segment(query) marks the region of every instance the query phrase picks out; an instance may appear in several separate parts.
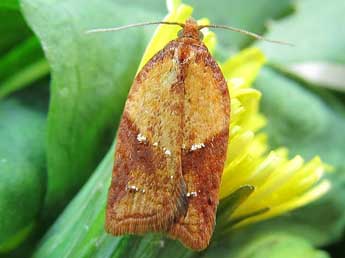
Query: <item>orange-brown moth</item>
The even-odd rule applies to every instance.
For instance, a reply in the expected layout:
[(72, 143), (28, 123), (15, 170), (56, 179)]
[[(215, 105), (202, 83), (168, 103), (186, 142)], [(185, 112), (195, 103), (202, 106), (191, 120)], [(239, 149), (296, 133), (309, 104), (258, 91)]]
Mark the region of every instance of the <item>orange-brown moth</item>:
[(208, 246), (214, 229), (216, 209), (219, 201), (218, 194), (226, 154), (229, 135), (230, 111), (230, 100), (226, 82), (219, 67), (202, 41), (201, 29), (205, 27), (222, 28), (243, 33), (259, 39), (284, 44), (289, 43), (265, 39), (253, 33), (231, 27), (219, 25), (199, 25), (192, 19), (188, 19), (185, 24), (166, 22), (136, 24), (110, 29), (96, 29), (88, 32), (107, 31), (158, 23), (178, 25), (183, 28), (177, 39), (170, 42), (154, 56), (147, 63), (137, 75), (130, 90), (118, 131), (114, 165), (107, 203), (105, 229), (113, 235), (132, 234), (142, 234), (148, 232), (164, 232), (172, 238), (180, 240), (185, 246), (195, 250), (202, 250)]
[(130, 90), (118, 131), (115, 161), (108, 197), (106, 213), (106, 231), (114, 235), (131, 234), (140, 234), (148, 232), (166, 232), (170, 237), (180, 240), (185, 246), (197, 250), (206, 249), (212, 235), (215, 223), (215, 215), (218, 203), (218, 194), (227, 148), (229, 134), (230, 100), (226, 82), (219, 67), (202, 41), (198, 24), (192, 19), (188, 19), (184, 25), (179, 37), (169, 43), (150, 60), (137, 75)]

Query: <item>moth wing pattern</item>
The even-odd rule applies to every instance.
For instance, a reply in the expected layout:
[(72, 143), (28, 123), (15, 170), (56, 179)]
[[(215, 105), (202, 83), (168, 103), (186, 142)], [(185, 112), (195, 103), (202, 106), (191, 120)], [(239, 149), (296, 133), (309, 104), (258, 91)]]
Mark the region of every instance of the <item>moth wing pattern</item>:
[(226, 156), (229, 133), (230, 113), (230, 100), (226, 81), (219, 67), (203, 43), (193, 44), (186, 42), (186, 45), (180, 46), (185, 50), (186, 69), (186, 77), (184, 81), (185, 94), (184, 103), (184, 119), (182, 161), (182, 166), (183, 176), (187, 186), (188, 209), (186, 215), (181, 217), (171, 228), (169, 232), (170, 236), (181, 241), (184, 245), (195, 250), (201, 250), (207, 247), (213, 232), (215, 224), (215, 216), (219, 198), (218, 195), (222, 173)]
[(184, 94), (179, 65), (174, 62), (175, 48), (175, 43), (171, 42), (151, 59), (137, 75), (131, 88), (125, 107), (118, 131), (112, 180), (109, 190), (107, 204), (105, 230), (113, 235), (132, 234), (139, 234), (158, 231), (167, 231), (174, 222), (186, 213), (187, 206), (186, 187), (182, 173), (182, 152), (181, 147), (183, 139), (183, 116)]

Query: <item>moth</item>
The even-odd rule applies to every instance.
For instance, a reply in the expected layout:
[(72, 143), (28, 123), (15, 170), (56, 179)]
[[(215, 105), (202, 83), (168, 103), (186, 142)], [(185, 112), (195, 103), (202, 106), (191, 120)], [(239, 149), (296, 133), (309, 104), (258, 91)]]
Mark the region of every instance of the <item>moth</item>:
[[(192, 17), (184, 23), (158, 22), (165, 24), (180, 25), (182, 29), (176, 39), (171, 41), (166, 46), (150, 59), (137, 75), (133, 83), (128, 96), (118, 131), (111, 185), (108, 193), (105, 228), (107, 232), (113, 235), (134, 234), (143, 234), (149, 232), (163, 232), (172, 238), (181, 241), (183, 245), (195, 250), (202, 250), (208, 246), (214, 229), (216, 212), (219, 199), (218, 194), (228, 145), (230, 118), (230, 100), (227, 83), (218, 65), (202, 41), (202, 27), (226, 27), (217, 25), (198, 25)], [(158, 23), (147, 23), (126, 26), (113, 29), (99, 29), (95, 31), (105, 31)]]

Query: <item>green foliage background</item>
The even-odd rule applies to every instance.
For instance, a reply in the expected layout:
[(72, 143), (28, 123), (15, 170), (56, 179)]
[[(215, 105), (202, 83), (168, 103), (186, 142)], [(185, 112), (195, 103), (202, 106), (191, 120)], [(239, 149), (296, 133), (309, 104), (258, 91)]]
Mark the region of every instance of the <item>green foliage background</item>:
[[(42, 257), (188, 257), (196, 255), (185, 250), (173, 241), (165, 240), (165, 247), (161, 248), (161, 238), (156, 236), (112, 238), (104, 234), (102, 225), (105, 194), (110, 174), (106, 173), (112, 161), (111, 147), (127, 93), (146, 45), (155, 28), (140, 28), (110, 34), (84, 35), (86, 29), (162, 19), (166, 12), (165, 1), (141, 0), (132, 1), (118, 0), (21, 0), (1, 0), (0, 5), (0, 234), (0, 257)], [(345, 161), (344, 157), (345, 135), (345, 112), (344, 93), (345, 85), (337, 92), (328, 89), (329, 85), (310, 81), (288, 70), (291, 64), (317, 61), (345, 66), (345, 31), (344, 0), (334, 0), (328, 3), (320, 0), (281, 1), (267, 0), (232, 0), (206, 1), (189, 0), (185, 2), (195, 7), (194, 18), (208, 17), (214, 23), (236, 26), (274, 38), (294, 43), (296, 47), (290, 48), (255, 41), (240, 34), (218, 31), (219, 44), (216, 55), (221, 59), (251, 45), (258, 45), (268, 57), (268, 63), (255, 82), (255, 86), (263, 92), (262, 111), (268, 118), (268, 131), (271, 147), (287, 146), (292, 154), (301, 154), (308, 159), (317, 154), (336, 169), (329, 176), (333, 184), (332, 190), (321, 200), (289, 214), (239, 230), (217, 245), (198, 255), (205, 257), (257, 258), (262, 257), (345, 257), (345, 200)], [(36, 244), (45, 233), (43, 240)]]

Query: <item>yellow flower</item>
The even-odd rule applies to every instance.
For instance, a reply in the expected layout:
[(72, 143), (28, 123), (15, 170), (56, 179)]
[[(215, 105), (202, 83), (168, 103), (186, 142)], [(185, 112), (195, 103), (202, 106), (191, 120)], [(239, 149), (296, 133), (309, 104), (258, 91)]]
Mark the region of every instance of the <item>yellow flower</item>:
[(220, 195), (220, 199), (225, 198), (245, 185), (253, 186), (253, 189), (230, 216), (229, 220), (241, 222), (236, 226), (239, 226), (269, 218), (300, 207), (322, 196), (330, 187), (330, 181), (321, 178), (327, 167), (317, 156), (305, 164), (302, 157), (297, 156), (290, 160), (288, 158), (288, 150), (284, 148), (270, 151), (266, 141), (268, 135), (258, 132), (265, 124), (266, 118), (258, 112), (261, 93), (250, 87), (265, 60), (264, 56), (258, 48), (250, 48), (227, 60), (222, 66), (223, 73), (228, 82), (232, 106), (230, 132), (227, 159), (223, 174)]
[[(297, 156), (290, 160), (288, 158), (288, 149), (280, 148), (276, 150), (270, 150), (266, 140), (268, 135), (258, 132), (266, 123), (266, 119), (259, 111), (259, 105), (261, 94), (258, 90), (250, 88), (265, 60), (263, 53), (258, 48), (249, 48), (230, 58), (221, 65), (224, 76), (227, 81), (231, 98), (231, 112), (230, 135), (228, 146), (227, 158), (222, 178), (220, 193), (220, 200), (225, 199), (219, 204), (222, 211), (222, 204), (227, 204), (229, 199), (236, 208), (223, 212), (221, 217), (229, 224), (236, 227), (269, 218), (300, 207), (318, 198), (328, 191), (330, 187), (330, 182), (322, 177), (327, 167), (317, 156), (305, 164), (301, 156)], [(175, 39), (180, 28), (177, 26), (159, 25), (146, 50), (138, 70), (157, 52), (161, 49), (171, 40)], [(193, 8), (184, 4), (179, 0), (167, 0), (168, 14), (163, 20), (168, 21), (183, 22), (192, 15)], [(216, 35), (207, 29), (203, 29), (204, 42), (212, 54), (216, 44)], [(197, 22), (203, 24), (210, 23), (206, 18)]]

